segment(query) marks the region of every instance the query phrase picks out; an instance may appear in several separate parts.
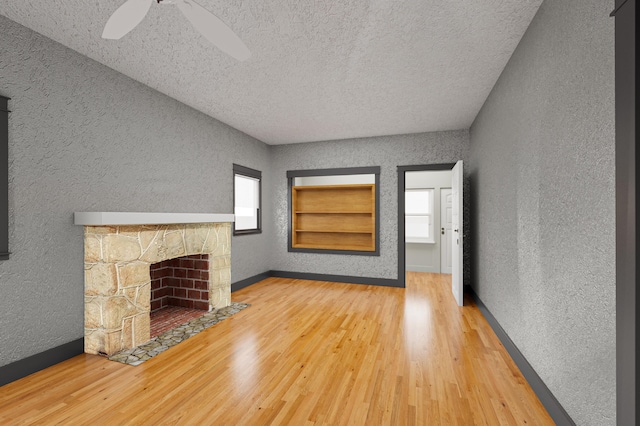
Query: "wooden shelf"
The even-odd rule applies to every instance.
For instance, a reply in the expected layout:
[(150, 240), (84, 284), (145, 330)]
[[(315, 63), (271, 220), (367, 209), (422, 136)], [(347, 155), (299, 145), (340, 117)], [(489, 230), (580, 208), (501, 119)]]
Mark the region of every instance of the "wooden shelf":
[(323, 233), (334, 233), (355, 234), (372, 234), (372, 232), (368, 231), (363, 231), (343, 230), (339, 231), (329, 230), (310, 230), (298, 229), (294, 232), (302, 232)]
[(372, 215), (373, 213), (369, 211), (296, 211), (295, 214), (361, 214)]
[(292, 248), (356, 251), (375, 251), (375, 220), (376, 203), (375, 196), (375, 184), (358, 184), (356, 185), (299, 186), (292, 187)]
[(332, 244), (328, 245), (308, 244), (298, 244), (293, 246), (293, 248), (311, 249), (332, 250), (357, 251), (371, 251), (368, 246), (347, 245), (341, 246), (336, 246)]

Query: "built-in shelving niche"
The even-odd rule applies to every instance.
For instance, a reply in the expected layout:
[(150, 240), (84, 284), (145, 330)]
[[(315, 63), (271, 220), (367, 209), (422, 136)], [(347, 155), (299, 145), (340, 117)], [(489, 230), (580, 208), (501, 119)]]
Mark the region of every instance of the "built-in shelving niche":
[(292, 248), (299, 248), (337, 250), (374, 251), (376, 247), (375, 222), (375, 184), (360, 184), (358, 185), (301, 186), (292, 186)]
[[(289, 179), (289, 205), (290, 211), (288, 251), (340, 254), (379, 255), (379, 181), (380, 167), (361, 167), (359, 168), (303, 170), (286, 172)], [(296, 179), (318, 178), (323, 181), (329, 177), (334, 180), (353, 180), (354, 175), (361, 175), (373, 183), (305, 184), (295, 184)]]

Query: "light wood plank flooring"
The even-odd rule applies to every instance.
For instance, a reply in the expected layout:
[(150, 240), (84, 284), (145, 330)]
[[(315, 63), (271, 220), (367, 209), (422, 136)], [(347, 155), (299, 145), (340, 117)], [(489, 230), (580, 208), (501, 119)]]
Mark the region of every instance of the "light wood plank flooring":
[(446, 425), (545, 425), (553, 422), (470, 298), (464, 308), (457, 307), (451, 294), (449, 275), (408, 273), (407, 289), (271, 278), (234, 293), (233, 299), (252, 306), (135, 368), (98, 357), (84, 354), (0, 388), (0, 425), (36, 424), (95, 425), (149, 424), (170, 425)]

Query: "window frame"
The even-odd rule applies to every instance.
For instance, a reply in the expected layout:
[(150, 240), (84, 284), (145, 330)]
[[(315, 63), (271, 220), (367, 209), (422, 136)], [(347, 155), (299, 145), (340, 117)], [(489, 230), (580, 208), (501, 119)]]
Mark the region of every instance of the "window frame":
[[(286, 172), (288, 181), (287, 204), (288, 210), (287, 217), (288, 235), (287, 242), (288, 252), (298, 252), (322, 254), (335, 254), (350, 255), (373, 256), (380, 256), (380, 174), (381, 166), (371, 166), (369, 167), (335, 168), (323, 169), (291, 170)], [(360, 174), (373, 174), (375, 178), (375, 251), (340, 250), (308, 248), (292, 248), (292, 188), (295, 178), (300, 177), (323, 176), (350, 175), (357, 175)]]
[(236, 175), (238, 175), (258, 180), (258, 201), (257, 224), (257, 228), (237, 230), (235, 219), (232, 226), (233, 236), (258, 234), (262, 233), (262, 172), (254, 169), (239, 165), (234, 163), (233, 166), (232, 190), (233, 196), (233, 206), (234, 218), (236, 213), (236, 195), (235, 197), (236, 190), (235, 185)]

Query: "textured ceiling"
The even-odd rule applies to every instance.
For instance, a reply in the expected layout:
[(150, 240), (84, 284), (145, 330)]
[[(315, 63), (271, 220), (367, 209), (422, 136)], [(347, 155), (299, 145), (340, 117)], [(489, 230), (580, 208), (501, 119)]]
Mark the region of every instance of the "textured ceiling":
[(0, 0), (1, 14), (157, 90), (269, 144), (277, 144), (460, 129), (469, 127), (543, 0), (335, 0), (331, 1), (291, 0), (238, 1), (198, 0), (200, 4), (228, 24), (251, 50), (252, 55), (247, 61), (239, 62), (216, 49), (191, 27), (175, 6), (152, 4), (147, 16), (140, 25), (120, 40), (103, 40), (101, 35), (105, 22), (125, 0)]

